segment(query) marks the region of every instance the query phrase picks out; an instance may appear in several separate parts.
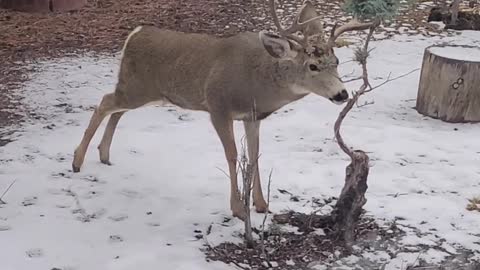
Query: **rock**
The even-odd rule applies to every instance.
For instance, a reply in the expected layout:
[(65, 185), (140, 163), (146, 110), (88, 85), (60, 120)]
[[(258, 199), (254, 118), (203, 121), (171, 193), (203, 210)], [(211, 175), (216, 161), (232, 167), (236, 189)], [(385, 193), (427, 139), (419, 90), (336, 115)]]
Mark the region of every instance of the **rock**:
[(43, 255), (43, 250), (39, 248), (34, 248), (30, 249), (26, 251), (26, 255), (31, 258), (35, 258), (42, 257)]

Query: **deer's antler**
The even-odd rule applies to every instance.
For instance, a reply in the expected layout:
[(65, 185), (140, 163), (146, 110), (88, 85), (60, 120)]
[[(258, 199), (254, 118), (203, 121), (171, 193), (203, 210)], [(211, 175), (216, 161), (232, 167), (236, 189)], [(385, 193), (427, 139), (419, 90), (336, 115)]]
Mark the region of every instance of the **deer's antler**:
[[(306, 25), (311, 22), (321, 18), (320, 16), (314, 17), (300, 23), (300, 16), (304, 8), (311, 3), (308, 1), (305, 2), (296, 16), (291, 26), (287, 28), (283, 28), (276, 13), (275, 0), (268, 0), (269, 9), (274, 23), (280, 35), (284, 37), (295, 41), (303, 47), (306, 48), (308, 45), (308, 38), (309, 38), (308, 34), (303, 31)], [(295, 33), (299, 31), (303, 33), (303, 37), (296, 36)]]
[(346, 24), (345, 24), (339, 27), (336, 23), (331, 30), (331, 33), (327, 44), (331, 47), (333, 48), (335, 46), (335, 42), (338, 37), (342, 34), (349, 31), (354, 31), (365, 30), (375, 26), (378, 26), (380, 24), (380, 20), (377, 19), (371, 22), (365, 23), (360, 23), (357, 19), (353, 19)]

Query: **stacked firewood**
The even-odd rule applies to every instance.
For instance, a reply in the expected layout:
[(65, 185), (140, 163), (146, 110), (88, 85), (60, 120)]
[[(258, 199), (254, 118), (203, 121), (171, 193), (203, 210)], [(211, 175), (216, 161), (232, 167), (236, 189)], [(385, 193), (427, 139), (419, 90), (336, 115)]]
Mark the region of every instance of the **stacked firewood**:
[(436, 21), (445, 23), (445, 29), (464, 30), (480, 30), (480, 5), (475, 1), (470, 1), (468, 5), (460, 5), (458, 12), (458, 17), (456, 22), (452, 24), (452, 4), (448, 7), (433, 7), (431, 10), (427, 22)]

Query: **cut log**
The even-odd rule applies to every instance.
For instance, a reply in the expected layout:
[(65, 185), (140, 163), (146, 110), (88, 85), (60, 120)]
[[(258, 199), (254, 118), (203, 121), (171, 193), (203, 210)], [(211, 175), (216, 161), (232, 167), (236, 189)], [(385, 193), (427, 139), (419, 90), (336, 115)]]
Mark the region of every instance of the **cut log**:
[(425, 49), (417, 96), (416, 109), (421, 114), (445, 121), (454, 123), (469, 122), (480, 122), (480, 47), (461, 45), (445, 45), (433, 45)]
[(77, 10), (81, 8), (87, 4), (87, 0), (0, 0), (0, 8), (12, 9), (17, 11), (28, 12), (49, 12), (66, 11)]

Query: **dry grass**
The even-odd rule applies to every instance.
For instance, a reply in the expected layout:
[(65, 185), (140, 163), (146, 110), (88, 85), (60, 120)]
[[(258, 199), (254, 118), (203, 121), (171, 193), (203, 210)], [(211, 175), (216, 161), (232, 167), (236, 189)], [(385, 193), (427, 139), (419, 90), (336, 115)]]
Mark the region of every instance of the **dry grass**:
[(475, 197), (473, 198), (468, 200), (469, 202), (466, 208), (467, 210), (472, 211), (479, 211), (480, 213), (480, 197)]

